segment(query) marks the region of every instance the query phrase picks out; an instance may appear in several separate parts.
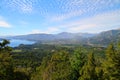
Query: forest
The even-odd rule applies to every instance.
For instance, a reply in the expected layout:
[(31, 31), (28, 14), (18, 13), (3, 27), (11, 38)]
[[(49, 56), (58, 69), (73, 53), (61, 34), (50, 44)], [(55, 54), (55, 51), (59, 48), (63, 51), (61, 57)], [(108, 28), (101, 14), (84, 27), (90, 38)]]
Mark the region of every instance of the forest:
[(4, 40), (0, 42), (0, 80), (120, 80), (120, 45), (119, 41), (117, 44), (112, 43), (110, 44), (106, 47), (99, 47), (83, 45), (84, 46), (78, 45), (54, 45), (42, 44), (24, 45), (22, 44), (17, 47), (12, 48), (7, 44), (11, 43), (7, 40)]

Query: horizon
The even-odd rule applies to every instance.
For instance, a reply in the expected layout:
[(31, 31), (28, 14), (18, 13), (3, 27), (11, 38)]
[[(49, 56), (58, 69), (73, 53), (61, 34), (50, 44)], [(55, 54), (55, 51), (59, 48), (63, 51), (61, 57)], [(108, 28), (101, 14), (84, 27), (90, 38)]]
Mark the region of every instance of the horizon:
[(56, 34), (64, 32), (75, 33), (91, 33), (93, 34), (103, 32), (101, 31), (106, 31), (120, 28), (120, 22), (119, 24), (120, 18), (120, 0), (96, 0), (90, 0), (92, 1), (86, 0), (49, 0), (51, 1), (46, 0), (42, 1), (43, 0), (10, 0), (12, 1), (1, 0), (0, 3), (0, 36), (17, 35), (36, 34), (43, 34), (41, 33), (50, 34)]
[(10, 35), (0, 36), (0, 38), (8, 37), (21, 36), (28, 35), (41, 34), (48, 34), (55, 35), (63, 33), (67, 33), (76, 34), (82, 33), (80, 34), (96, 34), (94, 35), (99, 34), (100, 34), (100, 33), (109, 31), (114, 30), (120, 30), (118, 27), (117, 29), (113, 29), (102, 31), (97, 33), (93, 33), (83, 32), (78, 32), (74, 33), (70, 32), (65, 32), (53, 33), (34, 33), (26, 34), (14, 35)]

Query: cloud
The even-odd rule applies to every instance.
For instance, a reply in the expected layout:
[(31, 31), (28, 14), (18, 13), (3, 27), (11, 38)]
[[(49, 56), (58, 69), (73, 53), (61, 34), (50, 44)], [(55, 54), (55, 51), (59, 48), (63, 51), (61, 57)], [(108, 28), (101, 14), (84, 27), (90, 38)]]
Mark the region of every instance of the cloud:
[(33, 31), (29, 34), (33, 34), (44, 33), (48, 33), (46, 34), (54, 33), (59, 31), (59, 29), (54, 27), (50, 27), (52, 28), (48, 28), (45, 30), (36, 29), (32, 30)]
[(54, 33), (59, 31), (59, 29), (55, 27), (51, 27), (49, 28), (44, 32), (49, 33)]
[(68, 32), (80, 32), (81, 30), (85, 30), (90, 28), (94, 28), (98, 25), (94, 24), (81, 24), (83, 25), (79, 25), (72, 27), (71, 26), (68, 30), (70, 31)]
[(41, 33), (43, 32), (37, 29), (33, 29), (35, 30), (31, 30), (33, 31), (29, 34), (36, 34)]
[(0, 18), (0, 27), (6, 28), (10, 28), (12, 26), (10, 24), (1, 17)]
[(74, 17), (81, 15), (83, 12), (81, 11), (75, 11), (73, 12), (64, 14), (53, 16), (52, 17), (51, 19), (50, 17), (51, 21), (55, 22), (53, 21), (61, 21)]
[(11, 25), (4, 21), (0, 21), (0, 27), (9, 28), (11, 27)]
[[(107, 29), (114, 26), (116, 28), (117, 25), (120, 25), (119, 20), (120, 22), (120, 4), (120, 0), (2, 0), (2, 7), (5, 7), (9, 10), (17, 11), (21, 13), (32, 13), (35, 11), (40, 13), (35, 16), (40, 16), (41, 20), (43, 19), (41, 18), (47, 18), (42, 20), (46, 21), (45, 22), (45, 25), (48, 21), (50, 24), (49, 24), (51, 27), (51, 23), (53, 25), (50, 29), (50, 27), (45, 30), (40, 29), (42, 30), (36, 29), (31, 32), (34, 33), (52, 33), (60, 31), (65, 31), (63, 30), (74, 32), (79, 32), (87, 30), (86, 31), (86, 32), (91, 30), (104, 29), (106, 26), (107, 28), (105, 29)], [(9, 27), (10, 27), (10, 23), (9, 25), (5, 20), (1, 20), (1, 25), (3, 25)], [(21, 22), (21, 24), (26, 25), (26, 23), (25, 22)], [(118, 11), (114, 11), (117, 9), (118, 9)], [(31, 18), (33, 18), (32, 16)]]
[(34, 10), (33, 9), (32, 5), (26, 4), (28, 5), (24, 5), (21, 7), (21, 11), (24, 13), (30, 13)]
[(19, 21), (20, 24), (25, 26), (29, 24), (28, 22), (24, 21)]
[(59, 29), (66, 30), (68, 32), (89, 32), (94, 33), (99, 32), (105, 30), (115, 29), (119, 27), (120, 27), (120, 22), (119, 24), (120, 19), (120, 15), (118, 14), (120, 14), (120, 10), (115, 10), (117, 11), (112, 11), (101, 14), (100, 14), (90, 17), (82, 19), (75, 20), (71, 21), (66, 21), (68, 22), (61, 24), (57, 24), (59, 25), (55, 27), (58, 27)]
[[(81, 11), (83, 14), (87, 14), (92, 13), (96, 14), (96, 11), (100, 11), (108, 9), (113, 9), (114, 6), (116, 6), (116, 7), (120, 5), (120, 0), (113, 0), (115, 1), (111, 0), (47, 0), (49, 1), (43, 0), (3, 0), (0, 2), (4, 5), (1, 7), (6, 7), (10, 9), (11, 10), (20, 11), (18, 12), (27, 13), (33, 13), (35, 11), (39, 13), (40, 15), (44, 15), (45, 18), (47, 15), (49, 19), (49, 17), (53, 18), (52, 17), (56, 19), (56, 17), (58, 17), (58, 21), (70, 18), (75, 16), (76, 15), (82, 16)], [(78, 10), (78, 14), (77, 12)], [(51, 16), (52, 15), (54, 16)]]
[[(17, 11), (21, 13), (32, 13), (33, 11), (34, 0), (3, 0), (3, 4), (5, 5), (5, 7), (9, 8), (11, 9), (9, 10)], [(3, 7), (4, 7), (4, 6), (1, 6)]]
[(61, 0), (56, 0), (60, 3), (59, 4), (55, 3), (58, 5), (60, 12), (59, 10), (56, 14), (54, 11), (55, 15), (54, 13), (52, 17), (51, 13), (48, 17), (48, 19), (49, 19), (54, 22), (55, 21), (62, 21), (73, 18), (74, 17), (78, 17), (80, 18), (84, 16), (93, 16), (97, 14), (99, 13), (97, 12), (101, 13), (105, 11), (107, 12), (108, 8), (110, 12), (111, 11), (112, 11), (113, 8), (119, 6), (120, 4), (120, 0), (113, 0), (115, 1), (111, 0), (106, 0), (108, 1), (104, 0), (63, 0), (65, 1)]

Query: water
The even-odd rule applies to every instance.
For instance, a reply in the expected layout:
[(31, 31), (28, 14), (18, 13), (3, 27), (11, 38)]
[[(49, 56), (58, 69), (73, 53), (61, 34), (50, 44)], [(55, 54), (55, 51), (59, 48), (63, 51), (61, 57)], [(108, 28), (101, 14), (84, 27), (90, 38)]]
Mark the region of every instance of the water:
[(34, 44), (36, 42), (33, 41), (23, 40), (11, 39), (10, 42), (9, 46), (14, 47), (16, 47), (20, 45), (21, 44)]

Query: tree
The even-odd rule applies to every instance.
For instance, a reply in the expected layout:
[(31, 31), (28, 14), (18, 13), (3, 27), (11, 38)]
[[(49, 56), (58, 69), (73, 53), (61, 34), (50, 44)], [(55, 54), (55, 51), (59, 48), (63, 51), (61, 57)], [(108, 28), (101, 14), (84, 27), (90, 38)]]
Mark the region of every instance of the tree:
[(84, 74), (82, 75), (81, 76), (79, 79), (80, 80), (98, 80), (98, 78), (96, 72), (96, 64), (95, 57), (93, 53), (89, 53), (91, 54), (88, 54), (87, 59), (87, 61), (80, 71), (80, 74)]
[(71, 59), (71, 65), (73, 69), (74, 72), (72, 73), (74, 73), (72, 77), (75, 79), (73, 80), (78, 80), (78, 78), (83, 74), (79, 74), (79, 72), (82, 68), (85, 62), (85, 59), (87, 52), (84, 48), (80, 47), (81, 48), (77, 48), (74, 52), (74, 54)]
[(110, 44), (107, 49), (106, 52), (106, 60), (103, 65), (104, 67), (104, 79), (109, 80), (119, 80), (120, 78), (120, 46), (119, 48), (120, 45), (115, 48), (113, 44)]
[(11, 49), (9, 46), (7, 46), (9, 43), (10, 42), (6, 40), (2, 40), (4, 41), (0, 42), (0, 79), (3, 80), (12, 80), (13, 78), (13, 71), (12, 62), (12, 58), (10, 53)]
[(0, 41), (0, 53), (3, 53), (5, 51), (6, 52), (10, 52), (12, 50), (11, 47), (10, 47), (7, 45), (11, 43), (9, 41), (4, 39), (1, 43)]
[[(40, 76), (36, 76), (40, 79), (34, 79), (37, 80), (71, 80), (72, 76), (71, 78), (72, 70), (71, 72), (72, 69), (70, 65), (69, 56), (67, 52), (65, 51), (61, 51), (59, 52), (55, 52), (50, 59), (50, 60), (43, 59), (46, 60), (42, 62), (45, 64), (41, 64), (40, 69), (38, 69), (42, 72), (39, 73), (38, 71), (39, 75)], [(42, 67), (43, 65), (44, 67), (45, 68)]]

